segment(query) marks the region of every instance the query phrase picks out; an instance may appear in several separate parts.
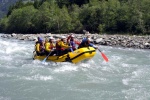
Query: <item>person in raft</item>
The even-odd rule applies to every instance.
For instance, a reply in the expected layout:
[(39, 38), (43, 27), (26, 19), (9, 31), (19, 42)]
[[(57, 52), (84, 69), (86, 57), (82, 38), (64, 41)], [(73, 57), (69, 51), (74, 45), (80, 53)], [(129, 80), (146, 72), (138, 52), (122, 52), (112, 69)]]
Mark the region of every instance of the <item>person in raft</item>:
[(87, 37), (83, 38), (81, 43), (80, 44), (78, 48), (89, 47), (89, 46), (94, 48), (97, 49), (98, 47), (91, 43), (91, 39), (89, 35)]
[(45, 43), (45, 53), (47, 56), (50, 52), (50, 56), (54, 55), (55, 53), (56, 55), (56, 51), (53, 50), (55, 49), (54, 38), (52, 37), (50, 37), (48, 42), (47, 40)]
[(67, 43), (71, 46), (72, 46), (73, 51), (76, 50), (76, 44), (79, 45), (80, 45), (80, 42), (74, 39), (75, 36), (72, 34), (67, 38)]
[(67, 45), (65, 42), (66, 37), (64, 36), (62, 36), (59, 41), (56, 42), (56, 47), (57, 55), (60, 56), (69, 52), (70, 52), (70, 50), (71, 46)]
[(42, 55), (40, 56), (45, 55), (44, 47), (44, 43), (42, 38), (38, 37), (38, 39), (36, 43), (35, 44), (35, 50), (37, 55)]

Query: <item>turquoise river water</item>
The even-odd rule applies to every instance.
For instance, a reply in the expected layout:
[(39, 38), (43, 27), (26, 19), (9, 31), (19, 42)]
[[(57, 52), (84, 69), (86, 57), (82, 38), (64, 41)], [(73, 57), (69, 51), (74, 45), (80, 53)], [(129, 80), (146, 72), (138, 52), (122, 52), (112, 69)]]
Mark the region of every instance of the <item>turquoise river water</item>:
[(150, 50), (131, 49), (127, 48), (111, 47), (101, 46), (99, 47), (105, 55), (109, 58), (109, 62), (105, 62), (101, 55), (99, 51), (97, 51), (95, 56), (90, 60), (85, 62), (81, 62), (77, 64), (72, 64), (67, 62), (61, 63), (45, 62), (47, 63), (43, 64), (38, 60), (32, 60), (32, 54), (34, 47), (34, 42), (0, 38), (0, 96), (0, 100), (150, 100)]

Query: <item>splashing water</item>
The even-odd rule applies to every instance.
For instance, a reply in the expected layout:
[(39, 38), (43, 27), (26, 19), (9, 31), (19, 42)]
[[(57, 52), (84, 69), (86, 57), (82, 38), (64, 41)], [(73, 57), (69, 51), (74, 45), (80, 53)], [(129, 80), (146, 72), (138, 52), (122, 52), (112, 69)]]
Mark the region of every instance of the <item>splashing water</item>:
[(32, 60), (32, 53), (34, 49), (34, 42), (26, 41), (12, 40), (4, 39), (0, 38), (0, 56), (1, 54), (0, 61), (0, 100), (115, 100), (150, 100), (150, 84), (149, 86), (150, 80), (150, 50), (129, 49), (109, 47), (100, 46), (100, 48), (105, 55), (109, 58), (109, 63), (105, 62), (98, 50), (94, 58), (88, 61), (84, 61), (77, 64), (73, 64), (65, 62), (66, 63), (61, 63), (47, 62), (43, 64), (38, 60)]

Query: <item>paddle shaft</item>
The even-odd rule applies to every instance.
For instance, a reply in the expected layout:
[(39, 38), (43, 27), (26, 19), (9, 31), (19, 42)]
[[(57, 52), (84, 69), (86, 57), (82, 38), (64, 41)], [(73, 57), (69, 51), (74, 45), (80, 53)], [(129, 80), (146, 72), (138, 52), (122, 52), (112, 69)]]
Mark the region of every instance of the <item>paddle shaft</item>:
[(103, 53), (102, 52), (99, 48), (98, 49), (102, 56), (105, 61), (108, 62), (108, 60), (107, 56)]
[[(73, 51), (72, 47), (70, 48), (71, 52), (73, 52)], [(72, 45), (71, 44), (70, 42), (70, 46), (72, 46)]]
[(45, 60), (41, 61), (44, 63), (50, 55), (52, 51), (46, 56), (47, 57), (43, 59)]

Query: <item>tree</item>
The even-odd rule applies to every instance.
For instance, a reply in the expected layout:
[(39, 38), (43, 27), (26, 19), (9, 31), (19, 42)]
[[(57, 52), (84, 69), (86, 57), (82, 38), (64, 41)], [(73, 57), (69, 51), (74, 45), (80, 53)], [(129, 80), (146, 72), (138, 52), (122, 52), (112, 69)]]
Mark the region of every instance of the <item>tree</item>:
[(37, 32), (50, 32), (51, 30), (52, 25), (53, 23), (52, 19), (53, 15), (52, 16), (53, 11), (52, 13), (51, 10), (49, 9), (51, 9), (53, 5), (51, 5), (47, 2), (44, 2), (39, 8), (37, 14), (36, 12), (36, 16), (35, 14), (34, 17), (33, 22), (35, 26), (35, 30), (37, 30)]
[(8, 11), (7, 16), (9, 16), (15, 8), (16, 9), (23, 7), (24, 4), (22, 0), (20, 0), (16, 2), (15, 5), (10, 6)]
[(33, 6), (37, 9), (41, 6), (42, 2), (43, 1), (38, 0), (34, 0)]
[(8, 20), (6, 16), (5, 18), (1, 19), (0, 22), (0, 32), (5, 32), (7, 29), (8, 24)]
[(118, 6), (117, 12), (116, 23), (117, 30), (115, 31), (120, 32), (125, 32), (123, 33), (128, 32), (129, 26), (129, 19), (130, 21), (129, 16), (129, 7), (127, 3), (121, 3), (119, 8)]
[(142, 9), (140, 9), (141, 3), (136, 0), (132, 0), (132, 3), (131, 1), (127, 4), (130, 6), (129, 9), (130, 13), (129, 11), (130, 15), (129, 13), (129, 22), (128, 20), (129, 24), (129, 31), (135, 33), (143, 33), (145, 30), (144, 25), (145, 27), (144, 23), (145, 24), (144, 22)]
[(10, 16), (9, 15), (8, 26), (9, 32), (22, 33), (26, 33), (34, 31), (32, 29), (34, 26), (32, 22), (33, 17), (36, 12), (36, 11), (33, 6), (27, 6), (29, 7), (25, 7), (21, 9), (22, 8), (14, 10)]
[(80, 32), (82, 30), (83, 26), (79, 18), (79, 14), (81, 13), (81, 10), (78, 5), (75, 4), (73, 5), (69, 8), (70, 13), (69, 11), (69, 13), (72, 20), (71, 19), (71, 24), (72, 28), (71, 31), (78, 32)]
[(149, 12), (150, 6), (150, 0), (141, 0), (144, 2), (141, 2), (140, 10), (141, 9), (143, 13), (142, 17), (143, 15), (143, 19), (145, 26), (144, 25), (145, 28), (145, 33), (149, 33), (150, 35), (150, 10)]

